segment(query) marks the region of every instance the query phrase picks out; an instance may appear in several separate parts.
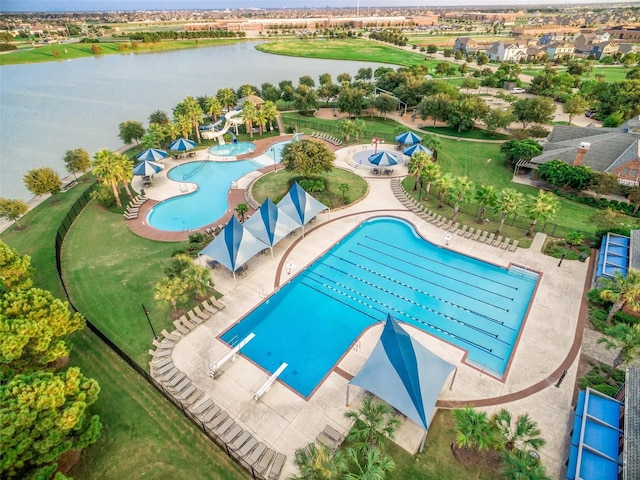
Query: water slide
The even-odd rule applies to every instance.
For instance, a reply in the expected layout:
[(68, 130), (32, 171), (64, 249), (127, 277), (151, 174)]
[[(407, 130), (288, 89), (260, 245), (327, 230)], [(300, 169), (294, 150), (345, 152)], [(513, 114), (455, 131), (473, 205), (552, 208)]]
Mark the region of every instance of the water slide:
[[(223, 144), (224, 142), (222, 139), (223, 135), (228, 131), (231, 126), (240, 124), (243, 122), (242, 117), (238, 117), (242, 112), (242, 108), (237, 108), (226, 113), (222, 119), (212, 125), (214, 129), (209, 131), (205, 131), (201, 133), (202, 138), (210, 140), (213, 139), (218, 139), (219, 143)], [(216, 126), (220, 124), (224, 120), (224, 127), (220, 130), (215, 130)]]

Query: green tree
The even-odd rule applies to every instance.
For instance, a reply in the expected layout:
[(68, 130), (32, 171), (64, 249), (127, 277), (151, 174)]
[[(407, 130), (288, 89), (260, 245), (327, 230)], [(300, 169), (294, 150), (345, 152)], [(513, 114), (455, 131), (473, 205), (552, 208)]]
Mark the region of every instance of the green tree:
[(249, 84), (242, 84), (237, 90), (236, 94), (239, 100), (240, 99), (250, 96), (251, 95), (257, 95), (258, 91), (258, 88), (253, 85)]
[(454, 205), (454, 209), (452, 217), (452, 220), (455, 220), (458, 214), (462, 203), (468, 201), (471, 196), (473, 188), (473, 183), (467, 176), (460, 176), (454, 178), (448, 193)]
[(323, 142), (307, 139), (296, 142), (291, 142), (284, 147), (282, 157), (282, 161), (287, 171), (309, 178), (324, 171), (330, 171), (333, 167), (335, 156), (327, 147)]
[(350, 410), (345, 413), (345, 417), (354, 423), (347, 434), (346, 439), (358, 454), (363, 455), (371, 446), (378, 447), (385, 452), (390, 443), (395, 438), (395, 434), (400, 425), (399, 420), (395, 418), (390, 406), (385, 403), (374, 403), (371, 397), (366, 397), (357, 411)]
[(496, 450), (501, 451), (505, 450), (511, 452), (515, 450), (527, 451), (531, 449), (537, 451), (547, 443), (541, 436), (541, 431), (533, 420), (526, 413), (517, 417), (514, 421), (510, 412), (503, 408), (492, 416), (489, 421), (490, 426), (493, 431), (493, 445)]
[(437, 161), (438, 157), (438, 152), (442, 145), (441, 141), (440, 141), (436, 135), (427, 134), (423, 136), (422, 143), (425, 147), (429, 149), (433, 152), (432, 157), (433, 157), (433, 161)]
[(375, 109), (379, 111), (386, 118), (387, 113), (397, 109), (398, 105), (398, 101), (390, 95), (385, 94), (381, 94), (376, 97), (373, 101), (373, 105)]
[(447, 121), (450, 126), (457, 128), (458, 132), (473, 128), (475, 124), (476, 120), (483, 118), (489, 112), (489, 108), (485, 101), (479, 95), (462, 95), (450, 106), (447, 117)]
[(60, 191), (62, 184), (62, 182), (58, 174), (51, 167), (43, 167), (35, 169), (31, 169), (23, 176), (23, 180), (26, 187), (33, 195), (38, 196), (46, 194), (54, 194)]
[(115, 153), (107, 149), (103, 149), (94, 155), (93, 168), (93, 173), (97, 176), (99, 184), (111, 186), (112, 190), (117, 206), (122, 208), (118, 190), (118, 184), (123, 183), (129, 197), (132, 197), (127, 185), (133, 176), (132, 169), (132, 163), (130, 159), (123, 155)]
[(0, 477), (11, 479), (15, 478), (46, 479), (51, 477), (56, 469), (58, 460), (63, 453), (71, 449), (81, 450), (96, 441), (101, 431), (101, 424), (98, 415), (88, 415), (88, 407), (96, 401), (100, 390), (97, 381), (83, 376), (78, 367), (71, 367), (66, 371), (56, 375), (48, 372), (35, 372), (17, 375), (0, 386), (0, 450), (3, 454), (0, 458)]
[(279, 112), (277, 108), (276, 103), (270, 100), (266, 100), (261, 109), (261, 110), (264, 115), (264, 117), (269, 124), (270, 128), (270, 131), (273, 131), (273, 122), (278, 118)]
[(420, 186), (419, 196), (418, 200), (420, 200), (420, 194), (422, 189), (422, 185), (424, 185), (427, 198), (430, 192), (431, 185), (435, 182), (437, 182), (441, 175), (441, 169), (439, 164), (434, 163), (430, 162), (422, 169), (420, 178), (421, 188)]
[(324, 100), (325, 103), (329, 103), (333, 99), (337, 97), (340, 92), (340, 88), (338, 85), (331, 83), (327, 84), (321, 84), (317, 89), (317, 95)]
[(491, 185), (476, 184), (474, 198), (480, 207), (480, 216), (478, 220), (478, 224), (484, 224), (485, 217), (487, 208), (494, 208), (497, 206), (499, 197), (498, 193), (495, 187)]
[(67, 150), (64, 155), (63, 158), (66, 168), (69, 173), (73, 173), (77, 179), (76, 172), (80, 171), (85, 174), (91, 167), (91, 160), (87, 151), (81, 148), (77, 148), (72, 150)]
[(437, 46), (433, 44), (429, 44), (426, 49), (427, 53), (432, 54), (436, 53), (438, 51), (438, 47)]
[(510, 140), (502, 144), (500, 148), (501, 152), (506, 154), (507, 162), (512, 165), (516, 163), (520, 160), (528, 161), (542, 152), (542, 146), (537, 141), (529, 139), (523, 140)]
[(434, 182), (434, 183), (439, 190), (439, 203), (437, 208), (440, 209), (444, 207), (444, 200), (446, 197), (448, 191), (451, 186), (453, 181), (452, 176), (448, 173), (444, 174), (439, 176)]
[(270, 83), (263, 83), (261, 86), (261, 97), (266, 101), (276, 102), (281, 98), (281, 93), (279, 89), (274, 85)]
[(577, 94), (569, 96), (563, 105), (563, 112), (569, 115), (569, 125), (571, 125), (572, 120), (576, 115), (580, 115), (584, 114), (589, 107), (589, 103), (581, 96)]
[(410, 157), (408, 168), (408, 173), (415, 176), (414, 191), (417, 190), (418, 186), (421, 181), (421, 176), (423, 171), (432, 160), (425, 152), (419, 152)]
[(216, 97), (224, 107), (228, 110), (235, 106), (237, 99), (236, 92), (231, 88), (222, 88), (217, 91)]
[(357, 142), (360, 138), (360, 137), (365, 130), (366, 128), (366, 124), (363, 120), (359, 118), (355, 118), (354, 120), (353, 118), (353, 133), (355, 136)]
[(529, 98), (523, 98), (515, 101), (512, 105), (514, 115), (518, 121), (522, 123), (524, 129), (526, 129), (529, 124), (534, 123), (543, 124), (551, 122), (556, 108), (552, 99), (550, 98), (536, 96)]
[(332, 84), (333, 82), (332, 77), (330, 73), (324, 73), (319, 75), (319, 84), (320, 86)]
[(343, 480), (347, 467), (346, 461), (341, 450), (332, 453), (327, 447), (314, 443), (310, 443), (304, 448), (297, 449), (295, 453), (294, 463), (299, 469), (300, 475), (292, 479), (295, 480)]
[(519, 450), (515, 450), (512, 452), (504, 452), (502, 456), (503, 462), (503, 466), (501, 472), (506, 478), (516, 480), (552, 480), (538, 459), (526, 452)]
[(631, 325), (626, 323), (621, 323), (607, 327), (604, 333), (608, 336), (598, 339), (598, 343), (604, 344), (606, 349), (617, 349), (618, 353), (615, 358), (611, 369), (608, 374), (606, 380), (608, 380), (615, 370), (621, 365), (629, 365), (632, 361), (640, 356), (640, 324), (635, 324)]
[(347, 113), (351, 116), (359, 116), (364, 108), (364, 94), (363, 90), (359, 88), (346, 86), (347, 87), (343, 87), (337, 99), (336, 105), (339, 111)]
[(387, 478), (387, 474), (395, 469), (395, 464), (391, 457), (382, 453), (378, 448), (368, 446), (365, 451), (361, 453), (352, 448), (347, 449), (347, 457), (351, 472), (350, 470), (344, 477), (345, 480), (383, 480)]
[(235, 210), (238, 215), (240, 221), (244, 223), (245, 215), (249, 210), (248, 205), (245, 203), (241, 203), (236, 206)]
[(296, 89), (294, 93), (294, 106), (295, 108), (304, 112), (309, 111), (315, 110), (318, 105), (317, 95), (314, 89), (309, 86), (304, 84), (300, 84)]
[(350, 74), (345, 72), (345, 73), (338, 74), (337, 78), (337, 82), (344, 87), (345, 86), (347, 86), (351, 84), (352, 78)]
[(198, 143), (201, 141), (199, 128), (203, 115), (203, 111), (200, 105), (195, 98), (191, 96), (187, 96), (184, 100), (176, 105), (173, 110), (174, 118), (181, 117), (188, 119), (192, 126), (192, 130), (195, 134)]
[(351, 119), (342, 119), (337, 122), (336, 126), (338, 130), (339, 134), (343, 136), (346, 142), (349, 142), (351, 136), (355, 131), (355, 122)]
[[(469, 93), (469, 90), (473, 90), (477, 89), (479, 85), (479, 81), (476, 79), (472, 77), (465, 77), (462, 82), (461, 87), (462, 88), (466, 89), (467, 93)], [(466, 64), (462, 64), (459, 68), (464, 66), (466, 69)]]
[(449, 63), (445, 62), (441, 62), (436, 65), (435, 69), (435, 73), (440, 75), (442, 79), (442, 77), (448, 72)]
[(33, 270), (30, 263), (30, 257), (26, 255), (22, 255), (0, 240), (0, 294), (9, 289), (26, 289), (31, 287)]
[(433, 124), (435, 128), (436, 121), (444, 121), (448, 118), (450, 107), (454, 100), (454, 97), (445, 93), (436, 93), (436, 94), (426, 97), (417, 105), (417, 110), (423, 120), (429, 117), (433, 119)]
[(0, 218), (5, 218), (13, 223), (15, 221), (18, 228), (22, 228), (21, 227), (18, 221), (20, 218), (28, 212), (29, 208), (28, 204), (22, 200), (18, 199), (12, 199), (0, 198)]
[(629, 193), (627, 198), (632, 205), (634, 205), (633, 215), (637, 214), (637, 213), (640, 208), (640, 186), (635, 186), (630, 189)]
[(163, 126), (167, 124), (171, 121), (169, 117), (166, 112), (160, 110), (156, 110), (150, 114), (149, 119), (148, 117), (149, 124), (155, 123), (156, 124)]
[(612, 278), (603, 277), (600, 281), (602, 289), (599, 296), (604, 300), (613, 303), (607, 317), (607, 324), (611, 324), (612, 320), (616, 313), (628, 305), (633, 311), (637, 311), (640, 307), (640, 270), (629, 269), (625, 276), (619, 271), (615, 271)]
[(315, 88), (315, 82), (313, 78), (309, 75), (305, 75), (299, 78), (299, 85), (305, 85), (311, 88)]
[(595, 178), (594, 173), (589, 167), (583, 165), (573, 166), (566, 163), (561, 160), (553, 160), (540, 165), (538, 172), (539, 178), (556, 187), (573, 189), (581, 191), (590, 188)]
[(144, 136), (142, 138), (140, 144), (143, 148), (161, 148), (164, 142), (166, 135), (166, 127), (155, 123), (151, 123), (147, 129)]
[(558, 203), (558, 199), (553, 193), (540, 190), (537, 196), (529, 195), (528, 196), (529, 201), (525, 207), (527, 216), (530, 220), (530, 226), (526, 235), (530, 237), (533, 233), (535, 227), (538, 221), (547, 221), (553, 218), (557, 211)]
[(483, 450), (488, 449), (491, 443), (491, 433), (489, 421), (486, 412), (481, 412), (476, 410), (471, 407), (467, 407), (463, 409), (454, 409), (453, 414), (455, 423), (454, 428), (456, 435), (455, 443), (458, 448)]
[(371, 66), (366, 68), (360, 68), (355, 76), (355, 79), (357, 80), (368, 81), (366, 82), (371, 81), (373, 75)]
[(187, 299), (190, 286), (182, 277), (168, 277), (155, 284), (154, 289), (154, 298), (163, 304), (170, 304), (173, 308), (175, 313), (177, 313), (177, 304), (180, 303), (185, 302)]
[(138, 141), (145, 135), (145, 130), (141, 122), (137, 121), (126, 121), (119, 124), (119, 132), (118, 136), (126, 145), (130, 144), (134, 141)]
[(592, 172), (592, 184), (589, 189), (596, 193), (596, 200), (598, 200), (604, 195), (606, 195), (618, 189), (620, 185), (616, 176), (608, 173), (602, 172)]
[(216, 122), (219, 115), (221, 115), (223, 107), (219, 99), (215, 97), (210, 96), (206, 99), (204, 111), (212, 118), (213, 122)]
[(499, 193), (496, 208), (496, 210), (500, 213), (501, 217), (500, 223), (496, 233), (500, 235), (506, 219), (509, 215), (514, 214), (521, 208), (523, 200), (523, 194), (512, 188), (505, 188)]
[(498, 108), (496, 109), (492, 109), (485, 115), (484, 120), (487, 129), (493, 136), (498, 129), (506, 129), (513, 122), (515, 118), (511, 109), (503, 110)]
[(23, 371), (48, 365), (68, 355), (70, 347), (64, 339), (70, 334), (84, 327), (84, 318), (78, 313), (72, 313), (67, 303), (54, 297), (49, 291), (33, 288), (8, 291), (0, 301), (0, 330), (3, 334), (0, 338), (0, 370)]

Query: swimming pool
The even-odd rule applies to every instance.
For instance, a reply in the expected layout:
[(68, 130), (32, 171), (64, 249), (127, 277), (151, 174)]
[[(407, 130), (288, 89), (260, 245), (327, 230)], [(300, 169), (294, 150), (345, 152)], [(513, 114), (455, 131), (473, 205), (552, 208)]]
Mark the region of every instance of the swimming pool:
[(279, 378), (303, 396), (309, 396), (364, 330), (378, 322), (384, 321), (388, 313), (398, 319), (423, 330), (468, 352), (466, 362), (499, 377), (504, 375), (537, 282), (537, 276), (503, 268), (431, 244), (418, 235), (412, 225), (402, 220), (384, 217), (365, 222), (221, 336), (222, 340), (242, 339), (252, 331), (256, 337), (242, 349), (242, 353), (267, 371), (274, 372), (283, 361), (289, 364)]
[(231, 143), (222, 145), (212, 146), (208, 149), (209, 153), (213, 155), (222, 156), (235, 156), (247, 154), (254, 152), (255, 148), (255, 144), (253, 142), (243, 141), (244, 142)]
[(285, 141), (274, 144), (267, 153), (250, 160), (216, 162), (208, 161), (192, 162), (177, 166), (168, 172), (168, 177), (179, 183), (195, 183), (199, 187), (195, 192), (165, 200), (156, 205), (149, 211), (146, 220), (149, 225), (157, 229), (168, 231), (188, 231), (210, 224), (224, 215), (228, 208), (227, 194), (233, 182), (247, 173), (265, 166), (274, 165), (274, 154), (277, 164), (281, 161), (282, 148), (291, 141)]

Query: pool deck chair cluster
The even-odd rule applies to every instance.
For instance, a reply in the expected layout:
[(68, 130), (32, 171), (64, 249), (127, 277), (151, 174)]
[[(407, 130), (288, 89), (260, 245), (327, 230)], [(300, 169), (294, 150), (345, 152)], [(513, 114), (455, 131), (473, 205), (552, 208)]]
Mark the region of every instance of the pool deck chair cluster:
[(411, 197), (406, 191), (401, 183), (401, 179), (395, 177), (391, 182), (391, 187), (394, 194), (402, 204), (421, 218), (453, 234), (454, 233), (459, 236), (513, 252), (516, 251), (519, 242), (516, 240), (511, 241), (509, 237), (504, 238), (502, 235), (498, 235), (473, 227), (469, 227), (465, 225), (460, 226), (460, 222), (455, 222), (432, 211)]
[(140, 207), (149, 199), (143, 195), (139, 195), (132, 200), (126, 208), (123, 214), (126, 220), (130, 220), (137, 219), (139, 213)]
[(317, 443), (326, 447), (333, 452), (337, 450), (342, 443), (344, 439), (344, 435), (340, 434), (337, 430), (329, 425), (327, 425), (323, 431), (318, 435), (316, 439)]
[[(175, 345), (191, 331), (186, 325), (195, 326), (185, 318), (175, 322), (183, 327), (170, 332), (162, 330), (162, 338), (154, 341), (155, 349), (148, 350), (153, 359), (149, 362), (151, 382), (183, 411), (185, 415), (234, 460), (249, 472), (252, 478), (264, 480), (279, 480), (287, 457), (270, 448), (248, 429), (242, 426), (193, 383), (190, 378), (173, 363), (172, 352)], [(211, 306), (207, 309), (208, 302), (203, 302), (203, 307), (212, 314), (223, 308), (223, 304), (214, 299), (210, 299), (215, 302), (216, 307)], [(184, 333), (181, 329), (188, 329)], [(247, 337), (254, 338), (252, 334)], [(219, 367), (222, 363), (217, 362)]]

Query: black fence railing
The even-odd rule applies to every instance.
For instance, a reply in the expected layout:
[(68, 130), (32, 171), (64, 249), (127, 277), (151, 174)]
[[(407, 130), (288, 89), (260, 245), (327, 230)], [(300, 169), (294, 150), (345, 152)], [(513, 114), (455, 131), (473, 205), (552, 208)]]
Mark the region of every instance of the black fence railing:
[[(303, 133), (309, 134), (313, 131), (325, 133), (329, 133), (340, 138), (341, 135), (337, 126), (314, 121), (300, 118), (296, 119), (284, 118), (285, 124), (289, 126), (295, 126), (299, 132), (303, 129), (309, 130)], [(377, 138), (382, 141), (389, 143), (395, 143), (395, 134), (388, 132), (383, 132), (372, 130), (364, 130), (357, 135), (359, 139), (369, 141), (374, 138)], [(351, 135), (352, 140), (356, 139), (356, 135)]]

